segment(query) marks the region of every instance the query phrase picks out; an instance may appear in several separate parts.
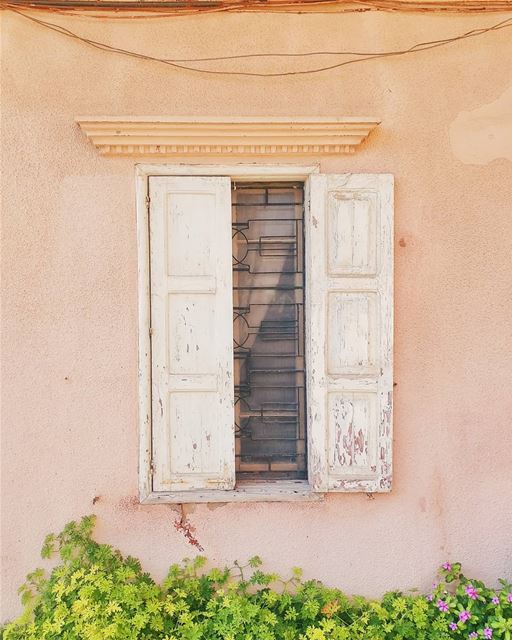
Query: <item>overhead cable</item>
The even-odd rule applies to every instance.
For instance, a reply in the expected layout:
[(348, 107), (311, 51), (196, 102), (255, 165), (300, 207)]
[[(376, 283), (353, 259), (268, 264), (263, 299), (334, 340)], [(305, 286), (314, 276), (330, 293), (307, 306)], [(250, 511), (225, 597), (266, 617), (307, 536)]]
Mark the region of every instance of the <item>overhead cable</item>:
[[(137, 59), (161, 63), (176, 69), (188, 71), (201, 74), (231, 76), (266, 77), (278, 77), (308, 75), (336, 69), (350, 65), (372, 60), (395, 57), (411, 54), (444, 46), (466, 39), (478, 37), (491, 32), (495, 32), (512, 26), (512, 16), (489, 27), (476, 28), (459, 35), (443, 39), (418, 43), (407, 48), (393, 51), (373, 52), (320, 51), (300, 53), (266, 53), (223, 56), (208, 58), (162, 58), (120, 48), (79, 35), (63, 26), (49, 22), (15, 9), (10, 5), (0, 3), (0, 7), (6, 7), (23, 18), (66, 37), (79, 41), (89, 46), (102, 51), (118, 54)], [(331, 56), (343, 56), (350, 55), (355, 56), (350, 59), (315, 68), (272, 72), (262, 72), (239, 70), (228, 70), (192, 67), (188, 64), (210, 61), (233, 60), (258, 57), (262, 58), (281, 57), (309, 57), (318, 55)]]

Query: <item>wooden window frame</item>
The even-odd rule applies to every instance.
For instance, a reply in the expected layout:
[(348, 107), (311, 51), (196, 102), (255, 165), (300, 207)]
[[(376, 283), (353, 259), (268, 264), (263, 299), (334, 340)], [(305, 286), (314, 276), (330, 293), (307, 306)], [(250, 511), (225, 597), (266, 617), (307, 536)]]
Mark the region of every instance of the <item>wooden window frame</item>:
[(320, 172), (319, 164), (302, 165), (250, 164), (207, 165), (203, 164), (137, 164), (136, 169), (138, 274), (139, 363), (138, 367), (139, 389), (139, 501), (144, 504), (206, 502), (320, 500), (324, 495), (313, 491), (307, 480), (246, 484), (231, 491), (208, 490), (189, 492), (156, 492), (152, 490), (151, 386), (150, 381), (151, 364), (149, 262), (148, 221), (148, 181), (150, 176), (225, 176), (238, 181), (306, 181), (310, 175)]
[[(235, 181), (303, 181), (305, 186), (306, 226), (307, 222), (308, 201), (310, 197), (309, 182), (310, 177), (320, 173), (320, 164), (297, 165), (275, 164), (140, 164), (136, 165), (138, 269), (139, 365), (138, 369), (139, 383), (139, 501), (145, 504), (219, 502), (294, 501), (312, 501), (324, 499), (322, 491), (359, 491), (364, 490), (355, 485), (342, 488), (331, 483), (327, 475), (319, 479), (308, 462), (308, 480), (292, 480), (246, 483), (231, 490), (153, 491), (152, 485), (151, 361), (150, 311), (149, 232), (148, 218), (149, 208), (148, 186), (150, 176), (223, 176)], [(314, 424), (311, 431), (308, 423), (307, 428), (308, 448), (316, 449), (315, 458), (321, 458), (324, 466), (323, 452), (326, 437), (315, 433), (320, 427)], [(386, 462), (390, 470), (391, 458), (391, 420), (386, 438)], [(371, 481), (365, 490), (390, 491), (389, 473), (387, 482), (379, 487)], [(306, 322), (306, 355), (314, 339), (311, 330), (311, 322)], [(310, 318), (308, 295), (306, 290), (306, 318)], [(310, 267), (307, 257), (306, 270)], [(389, 245), (392, 252), (392, 237)]]

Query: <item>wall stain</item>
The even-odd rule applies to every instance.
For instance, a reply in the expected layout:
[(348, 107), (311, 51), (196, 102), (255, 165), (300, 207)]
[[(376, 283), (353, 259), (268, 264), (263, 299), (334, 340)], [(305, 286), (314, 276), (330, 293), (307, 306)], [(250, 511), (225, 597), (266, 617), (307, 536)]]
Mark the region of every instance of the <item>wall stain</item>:
[(199, 551), (203, 553), (204, 549), (200, 543), (195, 535), (196, 529), (188, 519), (186, 509), (184, 505), (182, 504), (180, 509), (181, 513), (174, 521), (174, 526), (177, 531), (181, 532), (187, 541), (190, 545), (195, 547)]
[(439, 547), (444, 553), (448, 547), (448, 535), (447, 524), (445, 514), (445, 510), (446, 490), (443, 482), (443, 478), (442, 474), (436, 466), (433, 474), (431, 487), (432, 495), (432, 509), (435, 520), (436, 519), (439, 529)]
[(452, 150), (456, 158), (465, 164), (486, 165), (494, 160), (501, 159), (512, 160), (512, 85), (495, 100), (471, 111), (462, 111), (451, 124), (449, 133)]

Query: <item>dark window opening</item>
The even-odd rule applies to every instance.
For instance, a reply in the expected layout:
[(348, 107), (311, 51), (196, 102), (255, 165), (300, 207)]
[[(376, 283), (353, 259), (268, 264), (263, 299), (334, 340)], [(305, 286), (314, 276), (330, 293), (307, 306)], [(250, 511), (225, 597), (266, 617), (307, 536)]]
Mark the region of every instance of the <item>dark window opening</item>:
[(306, 479), (306, 413), (304, 335), (304, 192), (302, 183), (232, 183), (233, 223), (234, 348), (236, 467), (237, 480)]

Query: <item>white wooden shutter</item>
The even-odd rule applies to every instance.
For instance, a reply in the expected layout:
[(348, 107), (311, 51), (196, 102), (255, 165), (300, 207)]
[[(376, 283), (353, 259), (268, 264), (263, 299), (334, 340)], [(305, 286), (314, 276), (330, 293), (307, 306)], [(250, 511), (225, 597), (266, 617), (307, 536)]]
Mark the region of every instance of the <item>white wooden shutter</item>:
[(152, 362), (152, 411), (153, 491), (173, 491), (197, 489), (233, 489), (235, 480), (232, 315), (232, 268), (230, 179), (223, 177), (149, 177), (150, 208), (151, 334)]
[(391, 487), (392, 431), (393, 252), (393, 177), (389, 175), (320, 175), (312, 175), (308, 183), (307, 240), (307, 348), (309, 437), (308, 448), (310, 482), (316, 491), (354, 491), (377, 492), (389, 491)]

